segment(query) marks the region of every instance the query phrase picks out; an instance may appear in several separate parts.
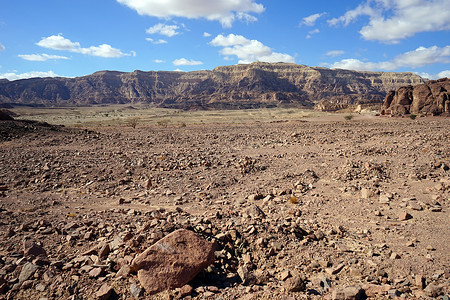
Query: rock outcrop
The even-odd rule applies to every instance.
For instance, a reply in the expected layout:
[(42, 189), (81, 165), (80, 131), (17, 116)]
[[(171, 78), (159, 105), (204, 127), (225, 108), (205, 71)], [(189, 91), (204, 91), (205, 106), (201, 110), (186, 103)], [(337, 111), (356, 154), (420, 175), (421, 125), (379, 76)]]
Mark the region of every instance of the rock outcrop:
[(423, 83), (423, 78), (412, 73), (364, 72), (316, 67), (285, 63), (267, 63), (257, 62), (250, 64), (217, 67), (211, 71), (176, 72), (156, 71), (147, 72), (139, 71), (128, 73), (113, 71), (100, 71), (87, 76), (72, 78), (36, 78), (21, 80), (0, 82), (0, 103), (11, 103), (33, 105), (83, 105), (109, 103), (128, 103), (141, 102), (150, 103), (160, 106), (187, 109), (197, 108), (210, 109), (268, 107), (288, 105), (293, 106), (313, 106), (320, 101), (324, 100), (334, 103), (352, 104), (359, 103), (381, 103), (387, 92), (402, 86)]
[(427, 83), (414, 86), (411, 85), (399, 88), (395, 91), (390, 91), (387, 95), (381, 108), (381, 115), (387, 115), (398, 116), (408, 114), (435, 115), (450, 114), (450, 79), (446, 78), (428, 81)]

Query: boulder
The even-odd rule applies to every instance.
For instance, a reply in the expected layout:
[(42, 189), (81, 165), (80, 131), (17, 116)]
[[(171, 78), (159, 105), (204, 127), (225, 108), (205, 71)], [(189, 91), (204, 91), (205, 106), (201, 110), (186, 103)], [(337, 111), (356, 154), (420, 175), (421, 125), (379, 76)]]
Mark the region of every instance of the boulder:
[(31, 240), (24, 240), (23, 243), (23, 252), (25, 257), (47, 257), (47, 253), (46, 253), (45, 249), (44, 249), (33, 241)]
[(133, 271), (137, 271), (140, 283), (147, 293), (151, 295), (168, 289), (172, 289), (181, 287), (190, 281), (203, 269), (214, 262), (215, 257), (214, 252), (216, 248), (215, 243), (211, 243), (190, 230), (180, 229), (161, 239), (135, 258), (132, 262), (131, 267)]

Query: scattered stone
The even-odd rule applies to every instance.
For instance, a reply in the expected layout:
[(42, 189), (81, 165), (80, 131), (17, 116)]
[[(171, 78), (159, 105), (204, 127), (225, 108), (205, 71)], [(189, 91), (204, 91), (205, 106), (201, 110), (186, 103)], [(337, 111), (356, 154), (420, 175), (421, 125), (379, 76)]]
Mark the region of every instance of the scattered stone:
[(20, 288), (26, 290), (24, 289), (28, 289), (32, 287), (34, 283), (33, 280), (28, 280), (24, 281), (21, 285)]
[(25, 257), (35, 257), (40, 256), (47, 257), (47, 254), (45, 250), (40, 246), (33, 241), (31, 240), (24, 240), (23, 245), (23, 252)]
[(328, 268), (327, 267), (325, 271), (330, 275), (334, 275), (338, 273), (344, 268), (345, 264), (343, 263), (340, 264), (333, 267)]
[(440, 212), (442, 211), (442, 207), (440, 206), (433, 206), (429, 208), (430, 211), (435, 212)]
[(405, 221), (411, 219), (412, 219), (412, 217), (409, 213), (405, 212), (401, 212), (398, 216), (398, 220), (401, 221)]
[(255, 284), (257, 283), (257, 279), (254, 275), (249, 269), (247, 265), (242, 265), (244, 266), (239, 267), (237, 271), (238, 274), (242, 281), (243, 286), (244, 285), (248, 285)]
[(39, 267), (29, 262), (28, 262), (24, 264), (21, 270), (19, 277), (19, 282), (22, 283), (27, 280), (30, 279), (39, 268)]
[(334, 289), (331, 296), (332, 300), (357, 300), (364, 299), (365, 297), (365, 291), (360, 287), (353, 286), (344, 288), (340, 289)]
[(179, 291), (179, 297), (182, 298), (183, 298), (192, 294), (194, 290), (192, 286), (188, 284), (186, 284), (181, 287)]
[(323, 292), (327, 292), (331, 289), (332, 283), (330, 279), (326, 277), (323, 277), (320, 282), (320, 285), (323, 291)]
[(388, 294), (389, 298), (396, 298), (400, 296), (402, 294), (396, 289), (390, 289), (389, 291), (388, 289)]
[(381, 194), (379, 197), (379, 202), (382, 204), (389, 204), (390, 200), (391, 202), (392, 197), (391, 195), (385, 194)]
[(265, 214), (258, 205), (252, 205), (244, 211), (244, 213), (247, 217), (254, 218), (265, 218)]
[(105, 244), (101, 245), (99, 252), (98, 250), (98, 255), (100, 259), (107, 257), (110, 251), (110, 247), (109, 243), (103, 243)]
[(111, 288), (107, 283), (104, 283), (96, 293), (96, 296), (97, 300), (106, 300), (110, 298), (112, 294), (113, 290), (112, 286)]
[(368, 199), (372, 197), (374, 193), (370, 190), (366, 188), (362, 188), (361, 191), (361, 197), (364, 199)]
[(287, 278), (283, 285), (284, 289), (288, 292), (297, 292), (304, 291), (306, 288), (306, 284), (303, 278), (299, 275), (294, 275), (294, 276)]
[(138, 278), (141, 284), (147, 292), (151, 295), (167, 289), (171, 289), (183, 286), (192, 279), (203, 269), (212, 263), (214, 259), (215, 244), (207, 241), (190, 230), (180, 229), (173, 232), (160, 240), (135, 258), (131, 264), (132, 269), (138, 272)]
[(278, 280), (284, 281), (290, 277), (291, 275), (290, 271), (288, 270), (281, 272), (278, 277), (280, 279)]
[(259, 194), (252, 194), (248, 196), (248, 200), (252, 201), (259, 200), (263, 199), (264, 197), (263, 195)]
[(430, 297), (436, 298), (439, 296), (443, 294), (443, 286), (435, 284), (436, 283), (430, 283), (424, 290), (425, 294)]
[(392, 289), (392, 286), (388, 285), (369, 284), (365, 284), (363, 287), (366, 296), (370, 299), (376, 299), (380, 298), (388, 293), (388, 291)]
[(416, 275), (415, 278), (415, 285), (420, 289), (424, 289), (426, 285), (426, 280), (424, 276), (422, 275)]
[(97, 268), (93, 268), (89, 273), (89, 277), (97, 278), (98, 277), (103, 273), (103, 269), (99, 267), (95, 267)]
[(116, 274), (117, 279), (118, 278), (123, 277), (127, 277), (131, 272), (131, 267), (127, 264), (123, 264), (125, 265), (122, 265)]
[(142, 288), (137, 285), (137, 284), (134, 283), (130, 285), (130, 292), (135, 298), (139, 298), (143, 296), (144, 292)]
[(44, 292), (46, 290), (46, 286), (40, 283), (38, 283), (35, 288), (36, 290), (40, 292)]

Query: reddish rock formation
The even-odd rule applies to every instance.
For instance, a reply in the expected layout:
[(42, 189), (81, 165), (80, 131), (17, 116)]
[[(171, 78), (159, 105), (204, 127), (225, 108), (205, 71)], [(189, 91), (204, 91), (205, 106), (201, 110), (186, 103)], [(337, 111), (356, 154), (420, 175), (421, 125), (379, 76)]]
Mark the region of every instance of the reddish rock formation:
[(410, 86), (401, 87), (395, 91), (390, 91), (387, 95), (381, 108), (381, 115), (391, 115), (396, 116), (408, 114), (437, 115), (450, 115), (450, 99), (449, 95), (450, 91), (450, 79), (446, 78), (428, 81), (427, 83), (414, 86), (408, 85)]

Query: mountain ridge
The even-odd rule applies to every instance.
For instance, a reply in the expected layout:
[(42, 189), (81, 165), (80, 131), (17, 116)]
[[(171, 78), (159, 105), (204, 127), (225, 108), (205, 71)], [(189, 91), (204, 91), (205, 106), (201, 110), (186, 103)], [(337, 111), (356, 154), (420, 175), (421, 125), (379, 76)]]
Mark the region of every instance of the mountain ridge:
[(410, 73), (356, 71), (340, 69), (332, 69), (287, 63), (270, 63), (256, 62), (251, 64), (243, 64), (217, 67), (212, 70), (204, 70), (187, 72), (171, 71), (141, 71), (125, 72), (104, 70), (88, 75), (74, 78), (56, 77), (23, 79), (14, 81), (0, 81), (0, 103), (33, 104), (58, 106), (71, 105), (89, 105), (93, 104), (146, 102), (165, 107), (188, 109), (250, 108), (281, 106), (286, 105), (311, 107), (322, 101), (327, 101), (332, 103), (349, 104), (381, 103), (388, 92), (406, 85), (413, 85), (426, 82), (420, 76)]

